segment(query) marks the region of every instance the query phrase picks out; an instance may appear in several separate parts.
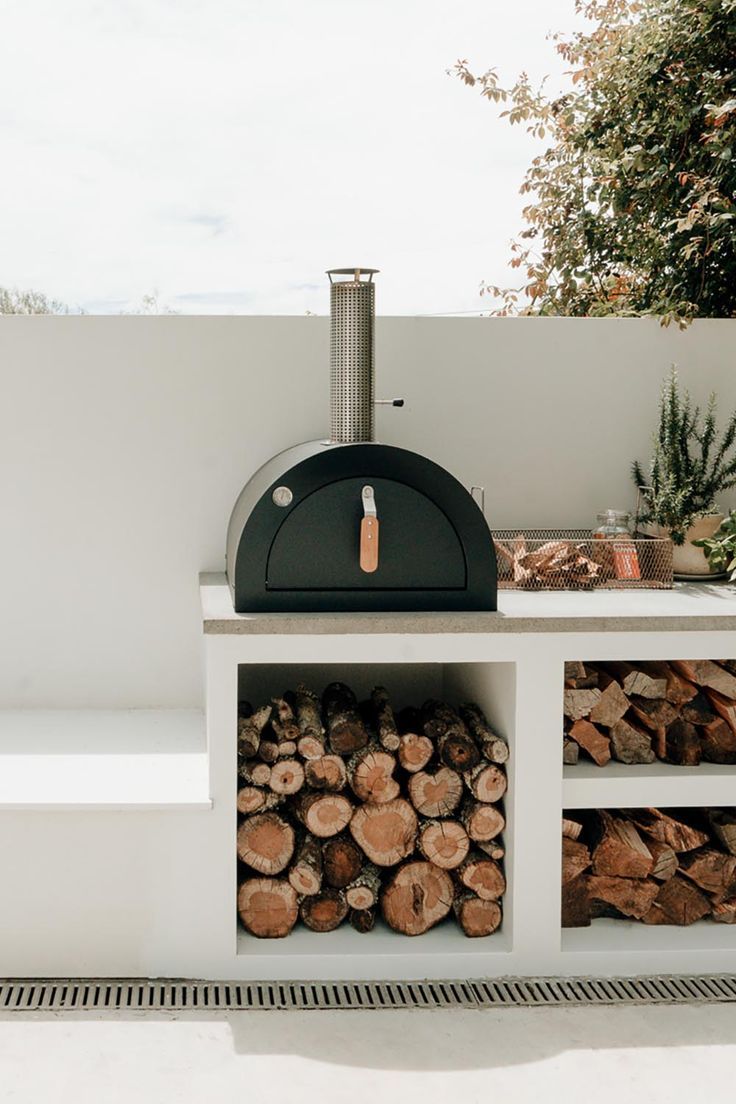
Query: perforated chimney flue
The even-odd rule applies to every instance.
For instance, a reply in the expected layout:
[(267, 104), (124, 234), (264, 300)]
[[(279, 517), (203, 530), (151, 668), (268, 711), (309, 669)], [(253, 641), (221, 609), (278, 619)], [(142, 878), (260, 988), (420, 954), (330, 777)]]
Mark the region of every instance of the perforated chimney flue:
[(375, 287), (372, 276), (379, 270), (354, 267), (328, 270), (331, 286), (330, 375), (330, 440), (336, 443), (370, 442), (374, 440), (374, 403), (375, 399), (374, 360)]

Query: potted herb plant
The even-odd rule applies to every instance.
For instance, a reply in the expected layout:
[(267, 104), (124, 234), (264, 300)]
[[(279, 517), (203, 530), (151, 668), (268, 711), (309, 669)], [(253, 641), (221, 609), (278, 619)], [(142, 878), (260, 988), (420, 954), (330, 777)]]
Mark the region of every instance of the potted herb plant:
[(711, 538), (724, 520), (717, 503), (717, 496), (736, 485), (736, 411), (732, 414), (723, 432), (718, 428), (716, 395), (712, 394), (705, 413), (692, 405), (689, 393), (680, 388), (675, 366), (663, 387), (659, 410), (659, 426), (654, 438), (652, 455), (648, 476), (637, 460), (632, 467), (633, 479), (642, 496), (645, 508), (639, 520), (651, 525), (656, 533), (671, 535), (674, 546), (673, 564), (675, 573), (681, 575), (705, 575), (718, 573), (718, 569), (710, 565), (701, 542)]
[(703, 548), (711, 570), (719, 574), (727, 574), (730, 581), (736, 582), (736, 510), (732, 510), (711, 538), (698, 539), (694, 542), (698, 547)]

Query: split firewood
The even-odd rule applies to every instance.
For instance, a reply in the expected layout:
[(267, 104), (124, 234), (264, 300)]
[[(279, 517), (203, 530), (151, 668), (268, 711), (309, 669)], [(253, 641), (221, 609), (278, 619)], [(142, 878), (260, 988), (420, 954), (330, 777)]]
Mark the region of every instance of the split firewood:
[(601, 701), (602, 693), (598, 688), (591, 689), (565, 689), (563, 695), (563, 707), (564, 715), (572, 721), (576, 721), (589, 716), (591, 712)]
[(237, 856), (245, 863), (262, 874), (273, 875), (281, 873), (287, 866), (293, 854), (295, 839), (293, 827), (275, 813), (271, 812), (248, 817), (239, 827), (237, 835)]
[(304, 784), (305, 778), (304, 768), (298, 760), (291, 758), (284, 758), (278, 760), (271, 769), (269, 784), (270, 789), (277, 794), (292, 795), (299, 791)]
[(661, 882), (667, 880), (677, 872), (679, 865), (677, 856), (673, 849), (666, 844), (647, 835), (644, 841), (648, 850), (652, 857), (654, 864), (650, 875)]
[(697, 849), (710, 841), (707, 833), (657, 809), (647, 808), (636, 810), (624, 810), (626, 818), (632, 822), (638, 830), (668, 845), (678, 854)]
[(660, 696), (675, 706), (680, 707), (694, 698), (698, 692), (697, 687), (675, 671), (671, 664), (661, 661), (645, 661), (636, 665), (654, 680), (663, 680), (665, 685), (665, 692)]
[(464, 827), (458, 821), (446, 819), (444, 820), (430, 820), (423, 823), (419, 831), (418, 848), (426, 859), (442, 869), (454, 869), (464, 861), (469, 851), (470, 841)]
[(353, 791), (360, 801), (372, 803), (384, 803), (393, 800), (399, 796), (400, 789), (399, 784), (392, 776), (397, 764), (394, 755), (375, 744), (362, 749), (354, 754), (347, 766), (347, 776)]
[(670, 925), (687, 926), (708, 915), (711, 911), (711, 905), (706, 895), (690, 882), (685, 879), (678, 873), (660, 886), (659, 891), (649, 910), (640, 918), (647, 925)]
[(573, 689), (589, 689), (599, 687), (599, 672), (593, 667), (588, 667), (579, 661), (566, 661), (564, 665), (564, 683), (566, 688)]
[(326, 889), (315, 895), (306, 897), (302, 900), (299, 910), (299, 914), (302, 921), (310, 930), (321, 933), (330, 932), (338, 928), (347, 915), (348, 908), (344, 893), (340, 890), (332, 889)]
[(730, 698), (725, 697), (715, 690), (709, 689), (707, 695), (716, 713), (720, 715), (726, 722), (732, 730), (736, 733), (736, 701)]
[(278, 741), (262, 739), (258, 750), (258, 754), (263, 761), (270, 764), (275, 763), (279, 757), (279, 746)]
[(384, 918), (389, 926), (396, 931), (412, 936), (422, 934), (446, 917), (452, 907), (454, 894), (453, 883), (447, 872), (424, 860), (405, 863), (391, 877), (382, 895), (381, 905)]
[(582, 661), (564, 661), (564, 678), (566, 682), (580, 679), (586, 677), (586, 668)]
[(472, 893), (465, 893), (455, 897), (453, 904), (453, 909), (458, 922), (466, 936), (473, 938), (491, 935), (500, 926), (502, 915), (500, 906), (496, 900), (481, 899)]
[(456, 771), (444, 766), (432, 773), (425, 771), (418, 772), (410, 777), (408, 783), (408, 791), (410, 799), (415, 809), (424, 816), (434, 818), (448, 816), (454, 813), (460, 803), (463, 793), (463, 782), (461, 777)]
[(625, 916), (640, 919), (649, 913), (658, 894), (664, 886), (670, 885), (674, 878), (662, 885), (650, 879), (592, 875), (587, 877), (587, 889), (591, 900), (601, 902), (614, 908)]
[(633, 696), (630, 701), (632, 712), (640, 723), (653, 732), (662, 734), (681, 714), (676, 707), (665, 699), (649, 699)]
[(300, 735), (299, 728), (291, 706), (285, 697), (272, 699), (273, 710), (271, 724), (280, 743), (286, 741), (294, 744), (294, 749)]
[(702, 758), (707, 762), (725, 765), (731, 765), (736, 764), (736, 730), (732, 729), (722, 717), (716, 717), (715, 719), (699, 728), (700, 745)]
[(296, 892), (285, 879), (260, 877), (247, 880), (240, 886), (238, 897), (238, 911), (244, 927), (253, 935), (260, 938), (281, 938), (287, 936), (294, 926), (298, 917), (298, 901)]
[(611, 758), (610, 741), (595, 725), (583, 719), (579, 719), (569, 728), (568, 736), (578, 744), (593, 760), (599, 766), (604, 766)]
[(736, 676), (730, 673), (723, 667), (710, 660), (692, 660), (688, 661), (674, 660), (670, 664), (676, 671), (691, 682), (699, 686), (708, 688), (731, 700), (736, 700)]
[(302, 793), (297, 801), (296, 808), (297, 815), (307, 829), (318, 838), (328, 838), (339, 834), (350, 822), (353, 812), (353, 805), (344, 795), (337, 793)]
[(603, 690), (599, 699), (590, 711), (589, 720), (594, 723), (610, 728), (623, 718), (624, 714), (628, 711), (630, 703), (628, 697), (624, 692), (618, 682), (612, 679), (607, 687)]
[(238, 717), (238, 754), (244, 758), (252, 758), (258, 754), (262, 733), (271, 718), (272, 708), (270, 705), (261, 708), (257, 712), (246, 717)]
[(490, 762), (499, 765), (505, 763), (509, 757), (509, 750), (507, 742), (490, 727), (483, 712), (476, 703), (469, 702), (460, 705), (459, 710), (460, 716), (480, 750), (484, 758)]
[(507, 780), (504, 772), (498, 765), (481, 762), (472, 770), (465, 773), (463, 777), (468, 788), (476, 799), (483, 802), (497, 802), (503, 797), (507, 788)]
[(389, 701), (388, 693), (384, 687), (378, 686), (371, 691), (371, 699), (374, 715), (374, 720), (379, 742), (385, 751), (394, 753), (398, 750), (400, 739), (395, 717)]
[(610, 747), (613, 757), (618, 761), (628, 764), (648, 764), (654, 762), (656, 757), (652, 747), (652, 739), (648, 733), (633, 723), (622, 718), (615, 723), (610, 730)]
[(431, 698), (422, 705), (422, 715), (423, 729), (426, 735), (435, 742), (441, 762), (450, 769), (461, 772), (471, 769), (480, 762), (480, 752), (461, 717), (446, 703)]
[(704, 726), (710, 724), (717, 718), (707, 694), (700, 690), (693, 699), (680, 707), (679, 715), (681, 719), (689, 723), (699, 726)]
[(303, 838), (296, 852), (296, 857), (288, 872), (288, 880), (300, 897), (316, 895), (320, 890), (322, 885), (323, 870), (322, 865), (322, 850), (317, 839), (308, 833)]
[(478, 802), (468, 797), (463, 803), (460, 813), (460, 820), (471, 840), (476, 841), (489, 841), (495, 839), (501, 832), (505, 826), (504, 816), (498, 808), (492, 805)]
[(257, 812), (262, 809), (266, 805), (267, 791), (255, 786), (243, 786), (238, 791), (236, 803), (238, 812), (245, 815)]
[(349, 912), (349, 921), (352, 927), (359, 933), (364, 934), (371, 932), (374, 928), (376, 916), (376, 909), (370, 909), (358, 910), (354, 909)]
[(400, 798), (384, 804), (361, 805), (355, 812), (350, 823), (350, 833), (355, 841), (371, 862), (380, 867), (392, 866), (411, 855), (415, 847), (418, 824), (415, 810), (408, 801)]
[(716, 901), (728, 898), (736, 894), (736, 856), (715, 849), (710, 846), (690, 853), (683, 857), (680, 867), (682, 875), (706, 892)]
[(566, 736), (563, 736), (563, 765), (576, 765), (579, 760), (579, 745), (574, 741)]
[(561, 927), (566, 928), (589, 927), (592, 919), (591, 901), (588, 886), (589, 877), (584, 873), (562, 885), (561, 916)]
[(562, 836), (574, 841), (578, 840), (582, 832), (583, 827), (581, 823), (568, 818), (563, 817), (562, 822)]
[(586, 844), (563, 836), (562, 841), (562, 882), (563, 886), (575, 879), (591, 867), (591, 854)]
[(307, 784), (311, 789), (316, 791), (339, 792), (346, 786), (347, 774), (344, 760), (338, 755), (327, 754), (318, 758), (307, 760), (305, 764), (305, 776)]
[(317, 759), (325, 754), (324, 728), (322, 724), (320, 704), (316, 695), (303, 684), (298, 685), (295, 695), (295, 710), (300, 735), (297, 741), (298, 752), (305, 760)]
[(736, 896), (725, 901), (712, 903), (712, 920), (719, 923), (736, 924)]
[(602, 833), (600, 841), (595, 848), (592, 855), (593, 871), (595, 875), (605, 875), (624, 878), (646, 878), (652, 871), (655, 862), (635, 826), (628, 820), (601, 809), (598, 814)]
[(711, 830), (730, 854), (736, 855), (736, 815), (731, 811), (723, 809), (711, 809), (708, 814), (708, 818)]
[(259, 761), (247, 760), (239, 767), (239, 774), (242, 779), (252, 785), (260, 787), (267, 787), (269, 782), (272, 768), (269, 764)]
[(667, 679), (664, 674), (654, 675), (646, 663), (638, 664), (620, 661), (607, 661), (605, 665), (606, 669), (621, 685), (624, 692), (628, 697), (637, 696), (652, 699), (660, 699), (666, 697), (667, 687)]
[(326, 841), (322, 846), (322, 852), (323, 874), (325, 882), (332, 888), (343, 889), (355, 880), (359, 876), (364, 864), (364, 857), (360, 849), (354, 841), (347, 836), (340, 836)]
[(698, 732), (694, 726), (678, 719), (667, 729), (666, 738), (666, 757), (667, 761), (677, 765), (688, 766), (697, 766), (701, 760), (701, 747)]
[(322, 702), (330, 746), (332, 751), (337, 754), (349, 754), (365, 746), (369, 741), (368, 731), (359, 713), (355, 695), (349, 687), (338, 681), (327, 686), (323, 694)]
[(504, 894), (506, 887), (505, 877), (499, 865), (491, 859), (481, 853), (472, 852), (456, 870), (457, 879), (465, 888), (484, 900), (496, 900)]
[(434, 745), (431, 739), (425, 735), (412, 732), (401, 734), (398, 755), (399, 762), (406, 771), (413, 773), (422, 770), (430, 761), (434, 753)]
[(345, 894), (348, 905), (353, 909), (362, 911), (372, 909), (378, 902), (381, 880), (379, 870), (372, 864), (366, 864), (357, 876), (345, 889)]

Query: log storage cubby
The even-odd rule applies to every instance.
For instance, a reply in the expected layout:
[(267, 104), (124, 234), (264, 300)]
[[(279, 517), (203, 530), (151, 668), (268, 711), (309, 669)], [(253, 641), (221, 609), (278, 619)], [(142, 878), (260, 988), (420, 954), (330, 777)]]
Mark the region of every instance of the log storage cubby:
[(363, 702), (345, 682), (333, 681), (318, 694), (304, 682), (256, 706), (241, 700), (238, 711), (238, 856), (241, 868), (237, 907), (244, 929), (255, 937), (287, 937), (298, 922), (313, 932), (332, 933), (346, 920), (360, 934), (372, 933), (378, 914), (391, 930), (406, 936), (420, 936), (450, 917), (468, 937), (489, 937), (501, 924), (504, 890), (503, 799), (507, 789), (508, 742), (493, 729), (477, 702), (452, 704), (434, 697), (395, 712), (387, 688), (375, 685)]
[[(730, 860), (713, 826), (736, 806), (736, 758), (732, 742), (736, 641), (736, 596), (731, 587), (677, 585), (671, 590), (561, 592), (501, 591), (498, 613), (235, 614), (222, 576), (202, 580), (213, 837), (207, 845), (209, 888), (201, 909), (211, 909), (220, 966), (207, 962), (206, 976), (259, 981), (574, 976), (736, 971), (736, 923), (725, 922), (731, 909)], [(620, 880), (624, 885), (593, 881), (589, 925), (563, 928), (563, 846), (567, 875)], [(610, 824), (635, 843), (622, 875), (593, 872), (593, 854)], [(673, 861), (644, 814), (709, 835), (689, 852), (676, 852), (672, 878), (661, 878)], [(635, 888), (647, 922), (597, 898)], [(678, 895), (709, 909), (691, 923), (655, 922), (655, 917), (678, 914)], [(470, 732), (478, 763), (455, 760), (449, 737), (458, 730)], [(561, 843), (562, 816), (579, 824), (583, 850)], [(484, 840), (468, 831), (478, 810), (494, 820)], [(502, 763), (478, 724), (500, 739)], [(604, 761), (598, 766), (585, 743)]]

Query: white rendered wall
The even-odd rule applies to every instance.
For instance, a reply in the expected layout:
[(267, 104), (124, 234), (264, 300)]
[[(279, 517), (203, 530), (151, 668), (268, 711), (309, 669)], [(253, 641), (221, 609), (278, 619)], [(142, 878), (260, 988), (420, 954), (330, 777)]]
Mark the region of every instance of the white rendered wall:
[[(4, 317), (0, 322), (0, 470), (2, 603), (0, 609), (0, 707), (201, 707), (202, 687), (197, 575), (200, 570), (222, 570), (226, 523), (235, 497), (252, 470), (280, 448), (324, 434), (328, 423), (327, 318), (187, 317)], [(407, 397), (406, 409), (378, 411), (380, 438), (430, 455), (467, 483), (485, 484), (487, 515), (492, 526), (589, 525), (599, 508), (631, 503), (628, 464), (636, 454), (646, 459), (660, 380), (673, 360), (700, 401), (716, 388), (725, 411), (736, 402), (736, 322), (704, 321), (683, 332), (646, 320), (382, 318), (377, 325), (378, 395)]]

